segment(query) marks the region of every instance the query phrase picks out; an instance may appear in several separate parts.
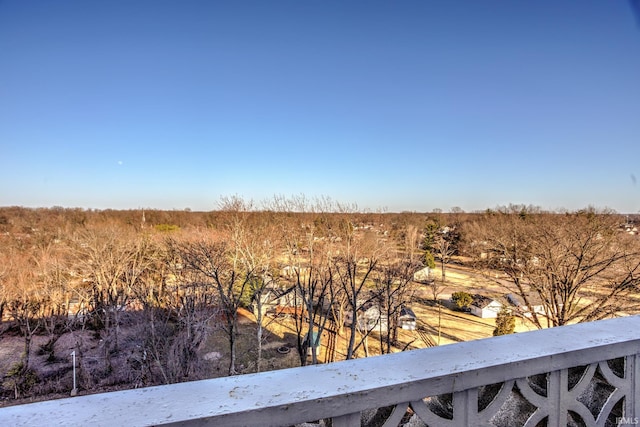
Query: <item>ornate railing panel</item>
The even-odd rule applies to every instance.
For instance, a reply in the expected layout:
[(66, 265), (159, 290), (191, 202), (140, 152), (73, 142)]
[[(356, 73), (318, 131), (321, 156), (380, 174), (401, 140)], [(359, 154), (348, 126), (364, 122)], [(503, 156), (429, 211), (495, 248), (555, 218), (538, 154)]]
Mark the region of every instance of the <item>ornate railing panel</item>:
[(63, 399), (0, 409), (0, 425), (23, 426), (175, 425), (196, 426), (286, 426), (308, 422), (325, 425), (331, 418), (333, 427), (369, 425), (374, 426), (519, 426), (611, 426), (636, 424), (640, 415), (640, 316), (634, 316), (474, 341), (363, 359), (209, 380)]
[[(631, 356), (598, 362), (583, 366), (553, 371), (545, 374), (511, 380), (505, 382), (411, 402), (413, 417), (419, 419), (429, 426), (494, 426), (498, 427), (555, 425), (562, 426), (614, 426), (635, 421), (633, 402), (638, 399), (634, 392), (637, 381), (637, 356)], [(392, 421), (389, 425), (397, 426), (398, 422)]]

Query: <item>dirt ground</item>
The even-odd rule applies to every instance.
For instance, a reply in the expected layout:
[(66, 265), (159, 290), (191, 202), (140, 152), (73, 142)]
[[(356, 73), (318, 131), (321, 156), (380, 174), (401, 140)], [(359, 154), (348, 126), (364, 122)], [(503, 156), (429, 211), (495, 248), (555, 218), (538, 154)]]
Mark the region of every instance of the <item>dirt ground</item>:
[[(73, 353), (75, 350), (76, 372), (76, 387), (79, 394), (88, 394), (87, 390), (94, 392), (104, 392), (140, 386), (140, 382), (127, 367), (131, 359), (137, 356), (136, 352), (137, 332), (135, 327), (121, 328), (121, 352), (111, 357), (112, 370), (108, 372), (105, 368), (105, 357), (101, 340), (96, 338), (93, 331), (75, 331), (63, 334), (56, 342), (54, 348), (54, 358), (40, 349), (49, 340), (47, 336), (34, 336), (31, 347), (29, 367), (38, 374), (39, 380), (34, 386), (29, 397), (22, 397), (16, 400), (11, 391), (11, 379), (6, 375), (21, 359), (24, 349), (24, 338), (13, 331), (5, 331), (0, 338), (0, 369), (3, 392), (0, 396), (0, 407), (9, 405), (27, 403), (58, 398), (69, 397), (74, 384)], [(86, 375), (90, 371), (94, 375)]]

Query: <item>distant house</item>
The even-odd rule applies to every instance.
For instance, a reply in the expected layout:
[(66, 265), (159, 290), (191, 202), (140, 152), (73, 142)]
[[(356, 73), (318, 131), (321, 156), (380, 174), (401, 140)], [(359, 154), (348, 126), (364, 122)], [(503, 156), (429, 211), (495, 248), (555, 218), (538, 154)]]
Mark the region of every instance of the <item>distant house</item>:
[(411, 309), (407, 307), (403, 307), (401, 310), (400, 315), (398, 319), (398, 326), (405, 330), (416, 330), (416, 323), (417, 319), (415, 313)]
[(523, 297), (519, 295), (511, 293), (506, 295), (506, 298), (509, 303), (515, 307), (517, 312), (526, 317), (531, 317), (533, 312), (539, 315), (545, 315), (545, 309), (541, 299), (537, 294), (532, 293), (526, 294), (529, 305), (526, 304)]
[(496, 318), (503, 306), (503, 304), (496, 300), (492, 298), (478, 294), (473, 295), (473, 300), (470, 306), (470, 310), (471, 314), (481, 318)]
[[(385, 332), (388, 330), (388, 326), (386, 318), (382, 316), (379, 307), (375, 304), (371, 303), (367, 303), (358, 310), (357, 325), (358, 330), (363, 331), (368, 331)], [(346, 311), (344, 319), (344, 324), (349, 327), (353, 322), (353, 315), (352, 311)]]
[(296, 292), (294, 286), (286, 287), (280, 287), (271, 282), (264, 289), (261, 293), (260, 296), (261, 303), (264, 313), (271, 313), (275, 315), (291, 315), (301, 313), (304, 302), (301, 296)]
[(431, 272), (429, 267), (426, 267), (414, 273), (413, 280), (420, 283), (427, 283), (431, 281)]

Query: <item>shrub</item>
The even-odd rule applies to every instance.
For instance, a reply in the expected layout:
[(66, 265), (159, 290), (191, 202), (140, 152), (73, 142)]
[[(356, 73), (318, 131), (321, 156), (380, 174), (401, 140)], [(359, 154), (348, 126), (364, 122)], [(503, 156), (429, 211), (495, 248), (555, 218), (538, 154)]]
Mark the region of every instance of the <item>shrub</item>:
[(451, 298), (452, 300), (456, 305), (459, 309), (464, 309), (469, 307), (473, 301), (473, 299), (472, 295), (468, 293), (463, 291), (461, 291), (453, 293)]

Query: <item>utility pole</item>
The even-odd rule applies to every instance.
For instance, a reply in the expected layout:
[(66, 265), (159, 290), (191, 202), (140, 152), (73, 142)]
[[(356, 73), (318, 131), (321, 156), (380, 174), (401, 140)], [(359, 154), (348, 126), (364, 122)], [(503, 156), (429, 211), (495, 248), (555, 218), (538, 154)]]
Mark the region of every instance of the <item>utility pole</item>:
[(437, 343), (439, 347), (440, 346), (441, 334), (441, 306), (440, 301), (437, 302), (438, 306), (438, 339)]
[(72, 396), (76, 396), (77, 394), (76, 372), (76, 354), (75, 349), (71, 354), (72, 358), (73, 370), (73, 388), (70, 395)]

